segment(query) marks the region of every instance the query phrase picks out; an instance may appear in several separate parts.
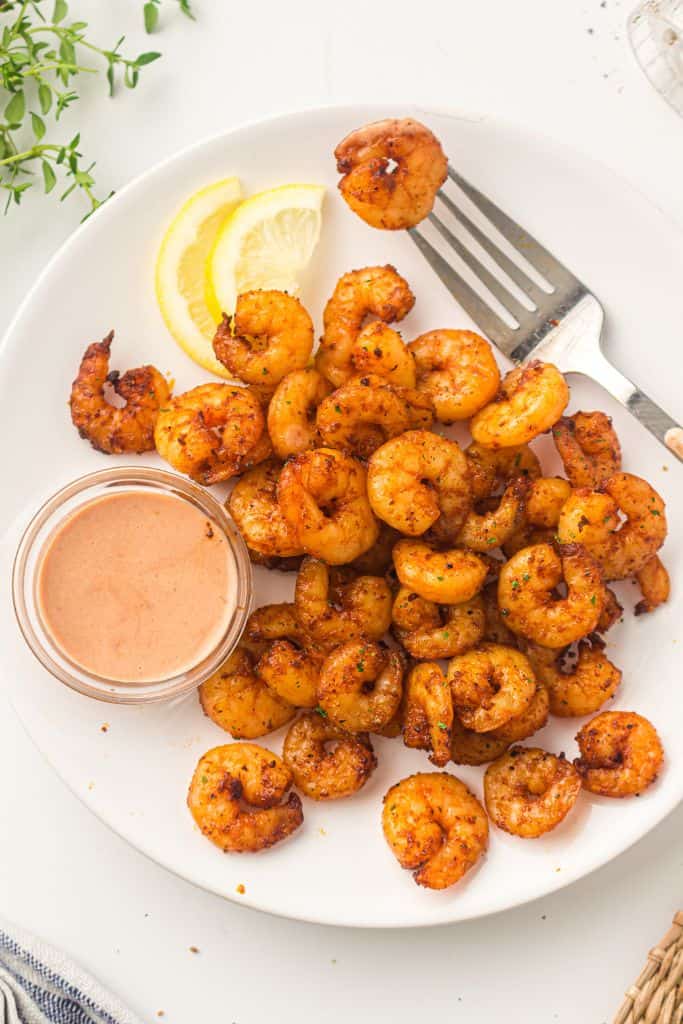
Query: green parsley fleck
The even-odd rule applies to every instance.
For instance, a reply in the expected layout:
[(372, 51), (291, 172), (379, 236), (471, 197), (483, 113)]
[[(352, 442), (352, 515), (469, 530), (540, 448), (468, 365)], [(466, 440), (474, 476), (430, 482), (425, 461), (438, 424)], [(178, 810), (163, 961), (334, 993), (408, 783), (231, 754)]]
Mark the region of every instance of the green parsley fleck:
[(448, 727), (447, 727), (446, 723), (439, 721), (437, 724), (439, 729), (443, 731), (446, 731)]
[(515, 579), (511, 582), (511, 586), (513, 590), (515, 590), (519, 589), (520, 585), (519, 580)]
[(317, 705), (314, 710), (317, 713), (323, 718), (327, 718), (328, 716), (327, 712), (319, 705)]

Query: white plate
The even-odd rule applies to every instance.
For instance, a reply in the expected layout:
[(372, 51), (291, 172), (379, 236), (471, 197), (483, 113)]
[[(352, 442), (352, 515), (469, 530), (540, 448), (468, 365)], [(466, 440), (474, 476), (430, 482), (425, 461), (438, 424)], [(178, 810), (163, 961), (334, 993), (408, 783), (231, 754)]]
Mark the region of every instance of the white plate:
[[(376, 740), (380, 766), (364, 790), (352, 799), (320, 805), (305, 799), (305, 824), (295, 838), (259, 856), (224, 856), (196, 831), (185, 805), (186, 787), (199, 754), (230, 738), (202, 715), (195, 695), (172, 705), (144, 708), (112, 707), (77, 695), (54, 681), (34, 660), (20, 639), (9, 602), (10, 563), (22, 529), (39, 501), (76, 475), (112, 464), (79, 439), (69, 420), (66, 398), (84, 346), (116, 327), (112, 364), (121, 369), (148, 361), (175, 374), (178, 392), (207, 378), (172, 342), (157, 311), (152, 284), (154, 257), (165, 223), (189, 193), (219, 178), (238, 173), (249, 193), (292, 180), (328, 184), (322, 241), (302, 296), (319, 326), (324, 302), (340, 273), (354, 267), (391, 261), (408, 278), (417, 296), (416, 308), (401, 327), (407, 339), (433, 327), (470, 325), (404, 235), (373, 231), (352, 215), (335, 193), (334, 145), (350, 128), (393, 112), (383, 109), (351, 108), (305, 112), (250, 126), (192, 148), (133, 182), (68, 241), (27, 297), (0, 351), (0, 435), (3, 439), (4, 496), (0, 508), (2, 592), (0, 647), (2, 682), (29, 733), (67, 784), (109, 825), (147, 855), (196, 884), (238, 902), (294, 918), (345, 925), (415, 926), (473, 918), (527, 901), (574, 881), (621, 852), (663, 818), (683, 797), (683, 704), (679, 696), (677, 627), (680, 622), (681, 536), (675, 529), (664, 550), (675, 588), (672, 602), (652, 616), (632, 617), (635, 587), (624, 585), (625, 624), (609, 633), (609, 652), (625, 674), (614, 706), (644, 712), (659, 728), (669, 758), (660, 781), (639, 799), (609, 801), (582, 795), (576, 810), (562, 826), (544, 840), (522, 841), (493, 830), (488, 857), (463, 883), (441, 894), (422, 890), (397, 866), (380, 830), (381, 799), (391, 783), (429, 765), (423, 752), (406, 750), (399, 741)], [(547, 140), (496, 121), (464, 115), (414, 111), (434, 128), (454, 163), (564, 259), (603, 299), (608, 313), (608, 348), (617, 363), (674, 414), (683, 414), (680, 390), (680, 282), (683, 276), (682, 236), (646, 200), (607, 170)], [(598, 387), (578, 378), (572, 381), (572, 409), (601, 407), (613, 415), (624, 446), (624, 469), (647, 476), (670, 503), (673, 525), (683, 506), (682, 468)], [(578, 720), (556, 721), (533, 741), (573, 757)], [(288, 594), (293, 580), (270, 573), (259, 580), (261, 604)], [(482, 769), (456, 768), (456, 772), (481, 796)], [(267, 736), (265, 744), (279, 752), (283, 734)]]

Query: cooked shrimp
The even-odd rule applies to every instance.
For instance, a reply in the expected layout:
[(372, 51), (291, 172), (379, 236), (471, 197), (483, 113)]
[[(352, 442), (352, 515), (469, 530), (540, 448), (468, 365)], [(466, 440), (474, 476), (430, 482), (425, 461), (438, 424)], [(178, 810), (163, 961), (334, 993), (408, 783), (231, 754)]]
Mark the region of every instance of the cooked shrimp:
[(336, 645), (363, 638), (380, 639), (389, 628), (391, 621), (392, 595), (388, 584), (383, 578), (376, 576), (358, 576), (351, 570), (331, 570), (320, 559), (308, 558), (303, 562), (296, 581), (295, 604), (298, 619), (315, 643), (326, 650)]
[(454, 538), (464, 523), (471, 506), (471, 498), (466, 459), (457, 443), (425, 430), (411, 430), (385, 443), (371, 457), (368, 468), (368, 496), (375, 514), (400, 532), (417, 537), (438, 523), (439, 536)]
[(529, 478), (519, 477), (510, 481), (495, 508), (482, 513), (472, 509), (468, 514), (457, 538), (457, 542), (466, 548), (483, 553), (503, 545), (509, 540), (524, 521), (526, 504), (530, 486)]
[(279, 383), (269, 403), (267, 417), (268, 432), (276, 455), (283, 460), (319, 445), (320, 439), (315, 420), (318, 406), (330, 391), (330, 386), (316, 370), (309, 368), (289, 372)]
[[(601, 566), (606, 579), (612, 580), (624, 579), (640, 571), (662, 545), (667, 535), (667, 525), (664, 500), (645, 480), (631, 474), (617, 473), (602, 486), (605, 493), (578, 488), (564, 504), (558, 523), (558, 536), (562, 543), (580, 542)], [(624, 522), (620, 522), (619, 511), (627, 518)]]
[(280, 474), (277, 490), (278, 500), (284, 514), (296, 534), (298, 542), (304, 551), (333, 565), (348, 563), (369, 549), (377, 538), (379, 529), (367, 497), (366, 475), (362, 465), (350, 456), (333, 449), (320, 448), (297, 456), (287, 462)]
[(244, 648), (238, 647), (229, 657), (222, 667), (199, 687), (199, 698), (202, 709), (210, 719), (237, 739), (255, 739), (279, 728), (294, 717), (295, 707), (283, 700), (255, 673), (253, 656)]
[(510, 558), (522, 549), (540, 544), (555, 544), (557, 535), (556, 529), (536, 527), (527, 522), (515, 530), (503, 544), (502, 549), (506, 557)]
[(378, 764), (369, 737), (364, 733), (352, 734), (338, 727), (317, 713), (308, 713), (301, 716), (288, 730), (283, 747), (283, 759), (293, 774), (295, 785), (307, 796), (315, 800), (327, 800), (347, 797), (358, 791), (365, 784)]
[(321, 671), (318, 692), (319, 704), (333, 722), (350, 732), (373, 732), (390, 722), (399, 708), (403, 692), (404, 659), (399, 652), (370, 641), (353, 641), (339, 646), (325, 659)]
[(515, 634), (506, 626), (506, 617), (501, 614), (498, 602), (498, 584), (496, 580), (486, 585), (481, 592), (481, 598), (483, 603), (485, 616), (485, 626), (482, 640), (510, 646), (515, 644), (516, 640)]
[(465, 728), (456, 716), (453, 722), (451, 732), (451, 757), (455, 764), (477, 766), (496, 760), (509, 748), (509, 741), (497, 737), (495, 732), (479, 733)]
[(636, 615), (648, 613), (667, 601), (670, 594), (670, 580), (668, 572), (659, 558), (656, 554), (642, 568), (636, 575), (636, 579), (642, 594), (642, 600), (637, 603), (634, 610)]
[(296, 707), (311, 708), (318, 704), (317, 690), (322, 657), (310, 649), (302, 649), (290, 641), (285, 639), (274, 641), (259, 659), (256, 668), (256, 672), (272, 691), (285, 701)]
[(218, 483), (238, 474), (269, 457), (271, 453), (263, 411), (256, 396), (247, 389), (219, 383), (208, 383), (172, 398), (159, 413), (154, 434), (156, 447), (160, 455), (177, 470), (206, 485)]
[(298, 644), (306, 646), (309, 640), (298, 618), (294, 604), (283, 602), (262, 606), (254, 610), (249, 617), (242, 638), (242, 643), (259, 656), (263, 653), (269, 643), (276, 640), (287, 639), (295, 640)]
[(395, 385), (410, 388), (416, 388), (416, 369), (414, 356), (404, 343), (399, 333), (380, 320), (373, 321), (361, 330), (352, 346), (350, 358), (351, 366), (355, 375), (375, 374)]
[(234, 316), (224, 315), (213, 340), (213, 348), (217, 359), (241, 380), (267, 392), (272, 392), (280, 381), (289, 373), (304, 368), (308, 362), (313, 348), (314, 332), (311, 318), (298, 299), (282, 291), (270, 290), (253, 290), (238, 295)]
[(562, 374), (554, 365), (535, 360), (511, 370), (503, 379), (498, 394), (492, 402), (475, 414), (470, 424), (470, 431), (475, 442), (494, 449), (526, 444), (535, 437), (551, 428), (561, 416), (569, 400), (569, 390)]
[[(72, 385), (70, 400), (71, 418), (81, 437), (88, 440), (96, 450), (109, 454), (140, 453), (155, 450), (154, 429), (160, 409), (168, 402), (171, 392), (167, 381), (154, 366), (146, 365), (120, 375), (118, 371), (109, 372), (110, 349), (115, 334), (112, 330), (101, 342), (89, 344), (82, 359), (77, 376)], [(105, 391), (107, 385), (125, 404), (119, 407), (106, 400)]]
[(581, 778), (574, 766), (561, 755), (558, 757), (539, 748), (515, 746), (487, 768), (484, 780), (484, 793), (486, 808), (491, 819), (498, 828), (522, 838), (536, 838), (556, 828), (573, 807), (581, 789)]
[(522, 445), (499, 449), (486, 448), (473, 441), (465, 450), (474, 501), (486, 499), (504, 488), (512, 479), (524, 476), (532, 480), (539, 478), (542, 472), (539, 460), (534, 452), (526, 445)]
[(490, 345), (483, 337), (471, 331), (439, 329), (431, 331), (418, 337), (409, 346), (417, 367), (417, 387), (428, 394), (432, 401), (437, 420), (446, 424), (468, 419), (494, 399), (500, 384), (500, 373)]
[(431, 889), (444, 889), (460, 880), (485, 852), (488, 844), (488, 823), (484, 808), (460, 780), (445, 772), (415, 774), (397, 783), (385, 794), (382, 818), (384, 836), (401, 867), (414, 871), (415, 883)]
[(238, 480), (227, 502), (228, 509), (250, 549), (269, 557), (288, 558), (302, 554), (295, 532), (283, 514), (277, 501), (277, 483), (281, 467), (276, 462), (269, 460), (251, 469)]
[(417, 659), (440, 659), (452, 657), (469, 649), (482, 639), (485, 626), (485, 615), (483, 603), (479, 595), (461, 604), (442, 605), (426, 600), (407, 588), (401, 586), (394, 600), (392, 610), (393, 634), (410, 655)]
[(335, 388), (346, 382), (355, 372), (351, 360), (357, 340), (366, 319), (372, 317), (389, 324), (403, 319), (413, 307), (415, 298), (408, 284), (398, 273), (392, 265), (369, 267), (352, 271), (342, 276), (324, 310), (323, 319), (324, 332), (315, 359), (316, 368)]
[(595, 713), (609, 699), (613, 696), (621, 682), (622, 672), (610, 662), (604, 653), (604, 644), (596, 637), (591, 641), (581, 641), (578, 646), (578, 657), (572, 668), (564, 664), (564, 653), (530, 644), (527, 654), (537, 676), (547, 688), (550, 702), (550, 712), (559, 717), (579, 717)]
[[(599, 567), (585, 549), (579, 544), (562, 545), (558, 551), (548, 544), (540, 544), (520, 550), (504, 566), (499, 576), (498, 595), (499, 605), (507, 625), (516, 633), (543, 646), (555, 648), (564, 647), (594, 631), (598, 623), (605, 599), (605, 591)], [(564, 581), (567, 587), (567, 597), (556, 597), (554, 590)]]
[(251, 743), (235, 743), (213, 748), (200, 758), (191, 781), (187, 798), (189, 808), (202, 833), (225, 852), (256, 852), (272, 846), (292, 834), (303, 822), (301, 799), (293, 792), (281, 803), (292, 784), (292, 774), (281, 759), (266, 749)]
[(553, 428), (553, 439), (572, 487), (597, 489), (612, 476), (621, 470), (621, 450), (619, 440), (613, 427), (611, 418), (602, 412), (579, 412), (570, 417), (562, 417)]
[(444, 672), (436, 662), (424, 662), (413, 667), (407, 676), (406, 685), (406, 703), (403, 733), (405, 746), (431, 750), (430, 760), (437, 766), (442, 767), (448, 763), (451, 755), (450, 747), (453, 718), (453, 703), (449, 685)]
[(426, 126), (410, 118), (378, 121), (353, 131), (340, 142), (334, 152), (338, 172), (343, 175), (338, 186), (343, 197), (352, 210), (373, 227), (388, 230), (396, 230), (413, 227), (430, 213), (437, 193), (447, 176), (447, 159), (438, 140)]
[(549, 714), (549, 696), (546, 687), (537, 680), (535, 692), (529, 704), (521, 714), (511, 718), (503, 725), (483, 735), (487, 736), (496, 741), (505, 743), (506, 747), (520, 742), (530, 737), (546, 725)]
[(590, 792), (609, 797), (623, 797), (640, 794), (654, 782), (662, 767), (664, 752), (660, 739), (653, 725), (644, 717), (633, 712), (608, 711), (601, 713), (581, 728), (576, 737), (581, 757), (574, 761), (585, 787)]
[(526, 518), (532, 526), (543, 528), (554, 528), (558, 523), (561, 510), (571, 493), (571, 485), (561, 477), (541, 477), (532, 481), (529, 488), (526, 504)]
[(374, 375), (353, 378), (333, 392), (320, 403), (316, 417), (316, 425), (323, 443), (328, 446), (345, 450), (362, 458), (367, 458), (387, 440), (405, 432), (410, 425), (410, 418), (406, 404), (395, 390), (384, 378)]
[(527, 709), (536, 691), (536, 680), (528, 659), (516, 649), (496, 644), (487, 643), (452, 659), (449, 664), (447, 676), (450, 686), (456, 713), (464, 726), (477, 732), (488, 732), (501, 726)]
[(394, 564), (398, 578), (403, 585), (427, 600), (440, 604), (458, 605), (471, 600), (481, 590), (489, 569), (483, 559), (471, 552), (455, 548), (437, 552), (422, 541), (403, 539), (396, 544), (393, 551)]

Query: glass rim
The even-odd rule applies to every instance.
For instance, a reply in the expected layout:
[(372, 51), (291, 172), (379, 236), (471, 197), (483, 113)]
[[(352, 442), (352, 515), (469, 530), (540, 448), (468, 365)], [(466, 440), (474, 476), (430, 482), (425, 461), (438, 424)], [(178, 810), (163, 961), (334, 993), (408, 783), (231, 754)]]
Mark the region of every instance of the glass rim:
[[(31, 653), (53, 677), (83, 695), (111, 703), (137, 705), (171, 700), (195, 689), (219, 668), (234, 649), (241, 635), (250, 612), (253, 593), (252, 569), (246, 545), (234, 522), (222, 503), (200, 485), (177, 474), (155, 468), (126, 465), (87, 473), (67, 483), (42, 502), (23, 530), (12, 564), (12, 602), (19, 629)], [(229, 622), (215, 647), (190, 669), (166, 678), (139, 683), (125, 683), (98, 675), (73, 663), (56, 645), (40, 621), (32, 596), (38, 560), (30, 564), (38, 544), (38, 557), (46, 538), (45, 527), (54, 527), (73, 511), (97, 496), (91, 492), (117, 493), (146, 487), (176, 496), (200, 509), (224, 535), (237, 569), (235, 606)], [(82, 497), (72, 508), (64, 510), (68, 502)]]

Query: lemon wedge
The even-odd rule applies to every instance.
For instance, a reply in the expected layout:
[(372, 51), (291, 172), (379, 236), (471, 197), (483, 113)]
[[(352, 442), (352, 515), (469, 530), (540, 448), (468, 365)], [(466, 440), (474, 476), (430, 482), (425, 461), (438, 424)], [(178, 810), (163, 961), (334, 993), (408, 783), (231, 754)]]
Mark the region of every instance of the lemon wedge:
[(221, 228), (242, 200), (239, 178), (231, 177), (199, 190), (181, 208), (170, 225), (162, 241), (157, 258), (155, 281), (158, 304), (168, 329), (187, 355), (206, 369), (228, 379), (231, 375), (214, 356), (212, 342), (219, 314), (215, 316), (206, 303), (207, 262)]
[(290, 184), (259, 193), (241, 203), (223, 225), (216, 238), (208, 264), (206, 305), (217, 321), (223, 312), (233, 313), (238, 294), (253, 289), (278, 289), (297, 295), (299, 285), (298, 278), (309, 262), (319, 238), (324, 187), (310, 184)]

